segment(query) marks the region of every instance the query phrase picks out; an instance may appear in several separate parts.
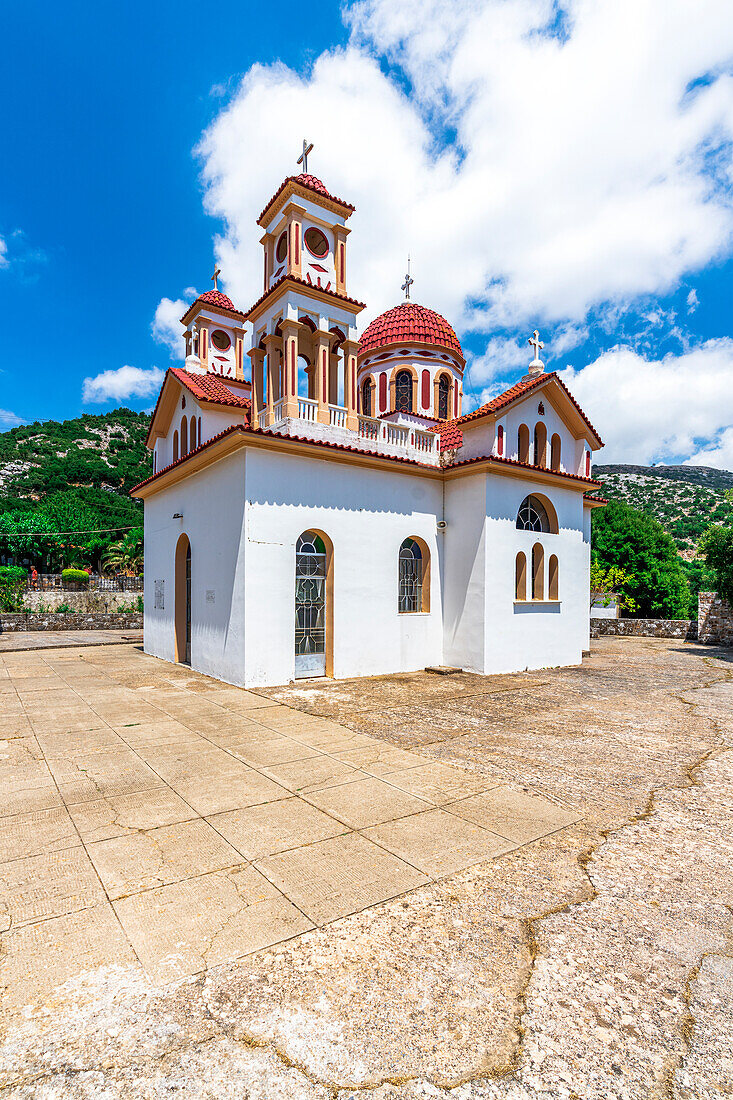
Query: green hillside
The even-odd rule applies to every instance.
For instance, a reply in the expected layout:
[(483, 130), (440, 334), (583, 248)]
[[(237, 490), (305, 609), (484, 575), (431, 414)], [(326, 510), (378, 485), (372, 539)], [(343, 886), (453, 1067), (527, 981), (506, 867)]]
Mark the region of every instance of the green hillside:
[(592, 474), (603, 483), (603, 495), (610, 499), (621, 499), (637, 509), (652, 515), (660, 522), (673, 538), (683, 559), (689, 562), (696, 557), (697, 544), (701, 535), (710, 524), (720, 522), (733, 523), (733, 506), (725, 500), (724, 494), (733, 487), (733, 472), (704, 467), (669, 466), (597, 465)]
[[(143, 506), (129, 497), (130, 488), (151, 473), (151, 459), (144, 443), (150, 420), (149, 415), (121, 408), (109, 413), (83, 416), (70, 420), (37, 422), (0, 433), (0, 559), (31, 563), (52, 570), (75, 559), (97, 565), (107, 547), (124, 533), (98, 529), (141, 527)], [(44, 536), (57, 531), (62, 537), (53, 540)], [(77, 538), (66, 538), (66, 532), (80, 532)]]

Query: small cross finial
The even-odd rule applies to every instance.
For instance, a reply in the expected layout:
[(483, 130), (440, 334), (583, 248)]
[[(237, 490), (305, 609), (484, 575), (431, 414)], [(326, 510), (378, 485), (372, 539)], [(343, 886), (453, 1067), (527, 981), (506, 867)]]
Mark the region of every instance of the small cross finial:
[(214, 290), (218, 290), (218, 278), (221, 274), (221, 270), (215, 266), (215, 270), (211, 280), (214, 284)]
[(528, 342), (534, 349), (534, 356), (533, 363), (541, 363), (539, 356), (539, 352), (544, 349), (544, 345), (539, 338), (539, 331), (534, 329), (533, 337), (528, 338)]
[(410, 256), (408, 253), (407, 272), (404, 283), (403, 283), (401, 288), (405, 293), (405, 300), (410, 301), (410, 288), (414, 281), (410, 274)]
[(304, 174), (308, 174), (307, 158), (313, 149), (313, 143), (308, 143), (307, 139), (303, 139), (302, 150), (302, 155), (298, 158), (297, 163), (302, 165)]

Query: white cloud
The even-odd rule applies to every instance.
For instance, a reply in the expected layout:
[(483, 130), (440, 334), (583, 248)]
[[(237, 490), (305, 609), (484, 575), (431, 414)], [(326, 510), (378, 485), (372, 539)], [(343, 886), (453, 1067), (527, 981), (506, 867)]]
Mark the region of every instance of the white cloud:
[(84, 378), (82, 389), (82, 399), (84, 403), (104, 403), (110, 401), (123, 401), (132, 398), (150, 397), (156, 394), (164, 378), (164, 371), (156, 367), (144, 369), (126, 365), (114, 370), (106, 370), (95, 376)]
[(697, 451), (683, 464), (697, 466), (708, 466), (733, 471), (733, 425), (719, 433), (713, 441)]
[(646, 464), (657, 461), (670, 462), (686, 459), (691, 463), (733, 467), (733, 343), (731, 337), (708, 341), (696, 348), (679, 355), (670, 354), (658, 360), (646, 359), (630, 348), (620, 347), (603, 354), (594, 362), (579, 370), (569, 368), (561, 373), (561, 377), (604, 438), (605, 446), (597, 459), (602, 463), (616, 462)]
[[(725, 0), (703, 0), (695, 6), (695, 33), (691, 35), (689, 0), (569, 0), (562, 37), (547, 33), (558, 11), (552, 0), (367, 0), (346, 10), (353, 34), (347, 48), (324, 52), (304, 77), (281, 65), (254, 66), (201, 140), (206, 207), (226, 224), (216, 249), (230, 295), (244, 308), (260, 293), (261, 261), (255, 217), (286, 174), (298, 172), (295, 160), (304, 131), (316, 143), (310, 166), (331, 190), (358, 205), (350, 240), (349, 292), (369, 303), (363, 320), (397, 301), (407, 252), (414, 256), (415, 298), (445, 313), (460, 331), (566, 323), (583, 326), (589, 308), (660, 293), (730, 249), (733, 231), (732, 177), (724, 156), (733, 136), (733, 80), (723, 69), (733, 49), (733, 10)], [(402, 71), (393, 81), (379, 63), (384, 58)]]
[(190, 303), (181, 299), (173, 300), (164, 296), (157, 306), (151, 328), (152, 334), (155, 339), (168, 347), (171, 359), (182, 360), (184, 350), (183, 329), (180, 323), (180, 319), (186, 311)]
[(700, 302), (696, 291), (693, 287), (689, 293), (686, 300), (688, 313), (694, 312)]
[(0, 409), (0, 430), (5, 430), (27, 423), (27, 421), (8, 410)]
[(0, 236), (0, 269), (9, 266), (9, 260), (7, 254), (7, 244), (4, 238)]

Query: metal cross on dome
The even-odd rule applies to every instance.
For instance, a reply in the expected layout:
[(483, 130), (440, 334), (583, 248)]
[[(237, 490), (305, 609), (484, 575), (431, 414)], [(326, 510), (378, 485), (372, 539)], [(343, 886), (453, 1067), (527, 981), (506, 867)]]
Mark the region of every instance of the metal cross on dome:
[(218, 278), (221, 274), (221, 270), (215, 266), (215, 270), (211, 280), (214, 284), (214, 290), (218, 292)]
[(539, 331), (534, 329), (533, 337), (528, 338), (528, 343), (533, 346), (535, 351), (534, 360), (535, 362), (539, 360), (539, 352), (544, 349), (544, 345), (539, 338)]
[(405, 293), (405, 300), (410, 301), (410, 288), (414, 281), (410, 274), (410, 257), (408, 253), (407, 272), (404, 283), (403, 283), (401, 288)]
[(297, 163), (303, 165), (303, 173), (307, 175), (308, 173), (307, 158), (313, 149), (314, 148), (313, 143), (308, 143), (307, 139), (303, 139), (302, 153), (300, 157), (298, 158)]

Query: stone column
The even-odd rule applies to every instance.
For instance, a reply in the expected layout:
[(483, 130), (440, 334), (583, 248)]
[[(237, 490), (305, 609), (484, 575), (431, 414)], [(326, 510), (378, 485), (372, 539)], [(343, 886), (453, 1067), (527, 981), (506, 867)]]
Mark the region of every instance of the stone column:
[(283, 336), (283, 386), (282, 397), (284, 402), (283, 409), (283, 415), (288, 418), (298, 418), (298, 397), (297, 384), (298, 364), (299, 322), (290, 320), (283, 320), (280, 325)]
[(248, 353), (251, 363), (251, 426), (255, 429), (259, 429), (259, 413), (263, 406), (263, 384), (264, 362), (265, 352), (259, 348), (253, 348)]
[(346, 339), (341, 345), (344, 365), (344, 404), (347, 410), (346, 421), (347, 428), (358, 430), (357, 396), (356, 392), (357, 356), (360, 342)]

